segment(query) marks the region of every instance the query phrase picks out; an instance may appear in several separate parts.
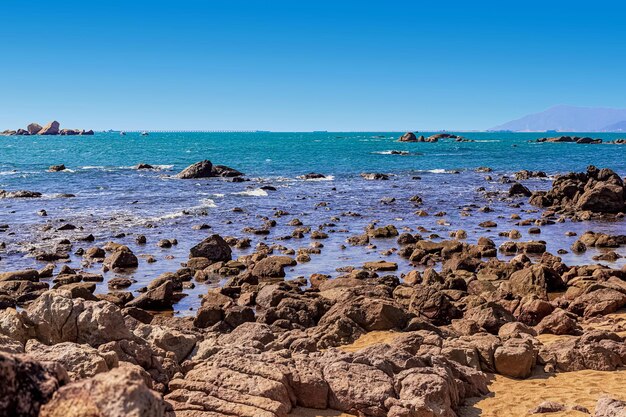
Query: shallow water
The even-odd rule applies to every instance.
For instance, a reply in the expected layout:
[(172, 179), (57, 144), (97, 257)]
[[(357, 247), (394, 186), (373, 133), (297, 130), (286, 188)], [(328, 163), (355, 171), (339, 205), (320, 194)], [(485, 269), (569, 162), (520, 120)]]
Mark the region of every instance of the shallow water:
[[(0, 238), (8, 247), (0, 256), (0, 271), (44, 265), (24, 255), (30, 246), (53, 247), (58, 240), (92, 233), (97, 239), (93, 244), (74, 243), (74, 250), (114, 240), (132, 247), (136, 254), (152, 254), (159, 262), (148, 264), (140, 257), (140, 267), (130, 274), (137, 281), (129, 290), (139, 288), (163, 272), (176, 270), (187, 258), (189, 248), (211, 233), (251, 238), (253, 242), (279, 243), (295, 249), (311, 244), (308, 234), (304, 239), (277, 240), (292, 233), (293, 227), (286, 224), (295, 217), (314, 229), (325, 223), (336, 223), (325, 228), (329, 235), (322, 253), (288, 271), (288, 278), (319, 272), (337, 275), (336, 268), (347, 265), (360, 266), (367, 260), (388, 259), (399, 263), (399, 273), (411, 270), (411, 266), (397, 255), (383, 256), (380, 252), (396, 246), (395, 239), (377, 239), (375, 249), (356, 247), (339, 248), (348, 236), (360, 234), (371, 221), (396, 225), (401, 232), (422, 226), (445, 239), (450, 231), (465, 229), (470, 243), (480, 236), (492, 237), (498, 244), (506, 240), (496, 234), (516, 228), (524, 234), (521, 240), (546, 239), (550, 252), (569, 247), (576, 237), (565, 237), (566, 230), (580, 234), (586, 230), (626, 233), (625, 223), (569, 222), (541, 227), (541, 235), (529, 235), (526, 227), (515, 226), (509, 215), (518, 213), (524, 218), (541, 218), (541, 213), (521, 198), (522, 208), (511, 207), (511, 202), (489, 201), (475, 189), (483, 186), (489, 191), (508, 191), (509, 185), (499, 183), (499, 177), (523, 169), (542, 170), (551, 175), (574, 170), (583, 171), (588, 164), (612, 168), (622, 176), (626, 174), (626, 146), (528, 142), (543, 135), (522, 133), (462, 133), (477, 142), (397, 143), (400, 133), (319, 133), (154, 133), (146, 137), (130, 134), (99, 133), (91, 137), (0, 137), (0, 189), (12, 190), (25, 189), (45, 193), (42, 199), (0, 199), (0, 223), (11, 226)], [(220, 179), (178, 180), (170, 177), (185, 167), (204, 158), (243, 171), (251, 181), (235, 184)], [(246, 226), (261, 227), (260, 215), (274, 218), (278, 223), (269, 236), (248, 235), (241, 230)], [(198, 284), (177, 307), (183, 313), (199, 304), (197, 297), (211, 284)], [(597, 251), (591, 250), (582, 255), (565, 254), (562, 259), (569, 264), (591, 263)], [(358, 175), (363, 172), (381, 172), (393, 175), (389, 181), (366, 181)], [(428, 217), (417, 217), (410, 196), (421, 195)], [(81, 226), (83, 230), (60, 232), (43, 230), (49, 224), (55, 229), (65, 223)], [(161, 238), (177, 238), (180, 244), (168, 250), (155, 246)], [(318, 172), (328, 176), (326, 180), (304, 181), (296, 177), (309, 172)], [(549, 179), (523, 181), (531, 189), (549, 189)], [(141, 162), (160, 166), (156, 171), (138, 171), (132, 167)], [(488, 232), (477, 224), (487, 219), (496, 221), (499, 226)], [(65, 172), (47, 173), (48, 166), (63, 163), (69, 169)], [(137, 234), (147, 235), (148, 244), (140, 247), (134, 243)], [(473, 172), (478, 166), (487, 166), (495, 170), (488, 174)], [(610, 140), (621, 136), (616, 134), (588, 134)], [(471, 217), (461, 217), (461, 208), (472, 206)], [(192, 230), (193, 225), (210, 224), (210, 230)], [(99, 291), (106, 291), (106, 281), (116, 275), (108, 272)], [(272, 214), (278, 209), (291, 213), (276, 219)], [(484, 214), (476, 209), (488, 205), (495, 211)], [(70, 266), (80, 268), (80, 258), (73, 257)], [(273, 185), (278, 191), (261, 190), (262, 185)], [(395, 198), (394, 203), (382, 204), (381, 198)], [(47, 218), (36, 215), (41, 208), (48, 212)], [(344, 212), (359, 212), (360, 217), (345, 216)], [(63, 193), (76, 194), (75, 198), (60, 198)], [(406, 155), (390, 154), (391, 150), (404, 151)], [(232, 212), (233, 207), (242, 207), (243, 213)], [(623, 259), (610, 265), (621, 268)], [(234, 256), (252, 252), (236, 250)], [(447, 212), (443, 217), (432, 216), (438, 212)], [(493, 181), (485, 181), (485, 175), (492, 175)], [(122, 231), (127, 237), (113, 238)]]

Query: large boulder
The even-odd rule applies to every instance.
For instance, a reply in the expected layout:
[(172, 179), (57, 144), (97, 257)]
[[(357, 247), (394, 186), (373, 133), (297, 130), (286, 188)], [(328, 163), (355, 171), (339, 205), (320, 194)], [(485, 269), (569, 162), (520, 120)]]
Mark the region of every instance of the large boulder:
[(53, 362), (39, 362), (27, 356), (20, 355), (16, 356), (0, 352), (0, 377), (2, 381), (0, 385), (0, 416), (33, 417), (38, 417), (41, 406), (49, 401), (60, 386), (68, 382), (68, 377), (63, 367)]
[(50, 345), (65, 342), (85, 343), (95, 347), (107, 342), (129, 338), (131, 334), (125, 324), (124, 319), (118, 307), (106, 301), (95, 302), (78, 299), (72, 299), (70, 293), (62, 290), (47, 291), (40, 296), (30, 305), (23, 312), (24, 321), (40, 342)]
[(271, 256), (258, 261), (252, 270), (252, 275), (261, 278), (268, 278), (285, 277), (284, 267), (291, 266), (297, 265), (295, 259), (287, 256)]
[(165, 413), (165, 404), (158, 393), (154, 392), (147, 386), (141, 373), (135, 369), (126, 367), (122, 368), (116, 368), (111, 371), (99, 374), (91, 378), (75, 382), (65, 386), (58, 390), (50, 402), (41, 408), (40, 417), (134, 417), (163, 417)]
[(32, 123), (27, 126), (27, 130), (30, 135), (35, 135), (39, 133), (43, 128), (42, 126), (36, 123)]
[(190, 249), (190, 258), (197, 258), (199, 257), (208, 259), (211, 262), (226, 262), (232, 259), (232, 251), (228, 243), (220, 236), (215, 233)]
[(397, 140), (400, 142), (416, 142), (418, 141), (416, 135), (412, 132), (408, 132), (404, 134)]
[(616, 213), (624, 211), (625, 203), (625, 189), (623, 185), (617, 184), (599, 182), (587, 189), (577, 200), (576, 207), (579, 210), (588, 210), (593, 212), (608, 213)]
[(122, 247), (114, 252), (104, 259), (104, 265), (110, 269), (117, 269), (136, 268), (138, 265), (138, 259), (127, 247)]
[(529, 339), (511, 338), (504, 342), (504, 344), (496, 349), (494, 353), (494, 358), (496, 371), (503, 375), (515, 378), (527, 378), (531, 373), (536, 361), (536, 354), (532, 344)]
[(226, 177), (230, 178), (235, 177), (239, 177), (244, 175), (243, 173), (233, 168), (227, 166), (221, 165), (213, 165), (212, 168), (212, 176), (219, 177)]
[[(49, 346), (41, 343), (32, 338), (27, 342), (25, 350), (33, 359), (41, 361), (54, 361), (60, 363), (66, 369), (71, 380), (77, 380), (93, 376), (99, 373), (105, 372), (109, 370), (109, 365), (106, 358), (101, 355), (96, 349), (88, 345), (69, 342), (64, 342)], [(117, 365), (117, 355), (108, 355), (110, 365)]]
[(182, 179), (192, 179), (213, 177), (213, 166), (210, 160), (205, 160), (193, 164), (186, 168), (178, 174), (176, 176), (177, 178)]
[(176, 301), (174, 297), (174, 283), (168, 279), (159, 286), (155, 288), (149, 289), (144, 293), (125, 304), (128, 307), (135, 307), (150, 310), (170, 310)]
[(522, 297), (533, 294), (542, 299), (547, 299), (547, 294), (549, 290), (554, 290), (559, 289), (562, 285), (560, 276), (552, 269), (542, 264), (536, 264), (526, 268), (522, 269), (513, 273), (510, 277), (509, 281), (511, 288), (511, 292), (515, 295)]
[(38, 134), (41, 135), (58, 135), (59, 133), (59, 128), (60, 124), (56, 121), (52, 121), (40, 130), (39, 130)]

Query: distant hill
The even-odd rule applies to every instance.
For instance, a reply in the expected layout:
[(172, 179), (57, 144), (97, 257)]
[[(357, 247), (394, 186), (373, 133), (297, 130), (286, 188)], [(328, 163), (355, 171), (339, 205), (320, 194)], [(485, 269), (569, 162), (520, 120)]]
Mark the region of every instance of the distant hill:
[(551, 108), (539, 113), (531, 114), (495, 127), (489, 130), (532, 131), (541, 131), (552, 130), (568, 132), (591, 132), (622, 131), (626, 130), (626, 109), (599, 108), (579, 107), (560, 105)]

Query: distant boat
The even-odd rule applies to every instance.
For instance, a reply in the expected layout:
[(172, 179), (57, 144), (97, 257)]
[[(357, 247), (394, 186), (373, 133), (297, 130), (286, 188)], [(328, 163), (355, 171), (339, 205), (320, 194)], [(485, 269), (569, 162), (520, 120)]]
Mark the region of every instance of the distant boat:
[(144, 131), (142, 131), (141, 134), (141, 136), (147, 136), (149, 135), (148, 132)]
[(125, 136), (126, 134), (126, 132), (125, 131), (121, 131), (120, 134), (121, 136)]
[(557, 132), (557, 130), (546, 130), (546, 133), (556, 134)]

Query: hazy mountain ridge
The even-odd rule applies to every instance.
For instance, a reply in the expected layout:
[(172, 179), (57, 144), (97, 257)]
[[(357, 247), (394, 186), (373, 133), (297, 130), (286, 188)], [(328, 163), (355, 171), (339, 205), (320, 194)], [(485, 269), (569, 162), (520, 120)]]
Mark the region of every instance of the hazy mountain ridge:
[(539, 131), (554, 130), (568, 132), (595, 132), (618, 131), (626, 131), (626, 109), (601, 108), (579, 107), (562, 105), (553, 107), (542, 112), (531, 114), (523, 117), (500, 125), (489, 130), (532, 131)]

